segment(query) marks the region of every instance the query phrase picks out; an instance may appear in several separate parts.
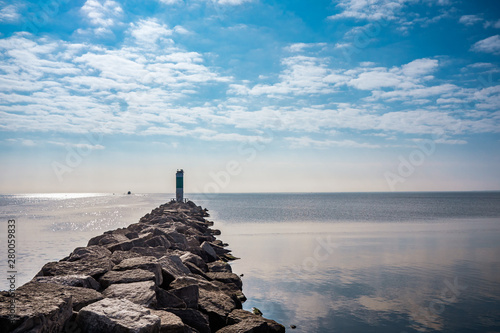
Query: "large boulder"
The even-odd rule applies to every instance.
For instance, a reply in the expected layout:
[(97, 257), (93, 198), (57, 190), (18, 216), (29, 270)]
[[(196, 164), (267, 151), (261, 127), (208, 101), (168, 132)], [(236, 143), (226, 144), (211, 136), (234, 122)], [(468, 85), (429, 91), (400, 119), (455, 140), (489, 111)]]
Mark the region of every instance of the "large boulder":
[(196, 285), (191, 285), (183, 287), (182, 287), (170, 290), (168, 291), (185, 302), (186, 306), (186, 307), (196, 309), (198, 308), (199, 294), (199, 287)]
[(218, 261), (212, 262), (208, 264), (208, 271), (213, 272), (227, 272), (232, 273), (232, 269), (230, 265), (226, 262), (219, 260)]
[(154, 281), (144, 281), (142, 282), (127, 283), (117, 284), (113, 284), (103, 291), (103, 296), (110, 298), (120, 298), (127, 299), (134, 303), (141, 305), (145, 307), (155, 307), (157, 303), (156, 291), (156, 287)]
[(125, 299), (119, 299), (107, 298), (87, 306), (80, 310), (76, 319), (79, 326), (83, 332), (90, 333), (114, 332), (127, 333), (160, 333), (161, 321), (160, 317), (152, 314), (150, 310)]
[(32, 282), (47, 283), (51, 283), (69, 286), (87, 288), (98, 290), (100, 289), (100, 285), (95, 279), (90, 276), (86, 275), (60, 275), (58, 276), (42, 276), (34, 277)]
[(36, 276), (47, 276), (70, 275), (84, 275), (91, 276), (97, 280), (101, 276), (111, 269), (114, 265), (110, 258), (104, 258), (86, 257), (76, 261), (68, 261), (50, 262), (44, 265), (40, 271)]
[(204, 313), (208, 314), (210, 323), (211, 330), (215, 331), (221, 328), (226, 325), (226, 321), (227, 317), (233, 310), (237, 308), (236, 304), (231, 297), (222, 291), (217, 291), (202, 289), (200, 289), (199, 294), (199, 309)]
[(191, 272), (188, 267), (184, 265), (179, 257), (174, 255), (167, 255), (157, 260), (158, 264), (160, 265), (162, 270), (163, 278), (165, 280), (165, 284), (169, 284), (172, 281), (179, 277), (185, 276), (190, 274)]
[(125, 259), (115, 266), (113, 268), (114, 271), (123, 271), (135, 269), (141, 269), (149, 271), (155, 273), (156, 281), (157, 285), (161, 285), (163, 282), (162, 266), (160, 265), (155, 257), (147, 256), (141, 257), (136, 257)]
[(195, 329), (201, 333), (211, 333), (208, 316), (195, 309), (165, 309), (165, 311), (171, 312), (180, 317), (185, 324)]
[(130, 269), (132, 270), (118, 271), (110, 271), (103, 275), (99, 281), (101, 285), (104, 289), (108, 287), (113, 284), (127, 283), (147, 281), (153, 281), (158, 284), (157, 276), (153, 272), (142, 269)]
[(200, 247), (203, 253), (207, 258), (207, 261), (210, 262), (217, 260), (217, 255), (215, 251), (209, 242), (205, 241), (201, 244), (201, 246)]
[(111, 258), (112, 262), (116, 265), (120, 263), (122, 261), (130, 258), (143, 256), (144, 255), (134, 252), (133, 253), (133, 248), (129, 251), (121, 251), (119, 250), (112, 253)]
[(209, 272), (205, 274), (213, 280), (219, 281), (225, 283), (233, 283), (240, 289), (242, 289), (242, 283), (241, 278), (237, 275), (233, 273), (227, 272)]
[(151, 310), (152, 314), (157, 316), (161, 319), (160, 333), (185, 333), (186, 327), (180, 318), (174, 314), (170, 312), (159, 310)]
[(157, 288), (156, 290), (156, 294), (157, 302), (156, 307), (157, 309), (174, 308), (187, 308), (187, 306), (185, 302), (171, 291), (164, 290), (163, 288)]
[(97, 245), (90, 246), (84, 247), (79, 247), (74, 250), (67, 258), (63, 259), (63, 261), (76, 261), (85, 258), (89, 257), (98, 258), (106, 258), (110, 257), (112, 253), (105, 247)]
[(180, 251), (179, 256), (182, 262), (185, 264), (188, 262), (194, 264), (204, 272), (208, 272), (208, 267), (205, 261), (199, 256), (190, 252), (184, 252)]
[[(13, 332), (17, 333), (30, 332), (36, 333), (47, 332), (62, 332), (64, 327), (64, 323), (72, 316), (72, 297), (58, 290), (56, 285), (48, 283), (29, 283), (20, 287), (16, 290), (14, 302), (8, 292), (0, 292), (0, 302), (2, 305), (0, 308), (0, 333)], [(14, 316), (10, 318), (10, 308), (9, 304), (15, 304)]]

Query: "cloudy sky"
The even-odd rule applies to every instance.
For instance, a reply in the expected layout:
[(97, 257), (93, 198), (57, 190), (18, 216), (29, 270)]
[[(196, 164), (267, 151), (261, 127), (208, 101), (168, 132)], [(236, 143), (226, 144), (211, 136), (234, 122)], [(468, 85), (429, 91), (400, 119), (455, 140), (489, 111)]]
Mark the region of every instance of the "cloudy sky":
[(263, 192), (475, 190), (500, 190), (500, 5), (493, 1), (421, 0), (126, 0), (54, 0), (48, 1), (0, 0), (0, 192), (173, 192), (175, 169), (184, 168), (187, 192)]

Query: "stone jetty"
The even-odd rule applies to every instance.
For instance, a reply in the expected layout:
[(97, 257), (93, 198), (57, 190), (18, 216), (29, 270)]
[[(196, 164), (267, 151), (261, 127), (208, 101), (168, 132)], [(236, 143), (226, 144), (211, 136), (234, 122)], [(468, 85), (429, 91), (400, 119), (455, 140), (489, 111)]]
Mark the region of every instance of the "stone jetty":
[(138, 223), (102, 234), (91, 239), (86, 247), (78, 247), (67, 257), (57, 262), (47, 263), (31, 281), (18, 288), (15, 293), (0, 292), (0, 301), (3, 305), (16, 304), (13, 317), (8, 306), (0, 307), (0, 332), (65, 332), (69, 333), (124, 332), (146, 333), (161, 332), (185, 333), (196, 332), (204, 333), (215, 332), (223, 333), (238, 332), (285, 332), (285, 328), (276, 322), (242, 309), (242, 304), (245, 300), (240, 277), (233, 273), (228, 261), (236, 259), (227, 248), (227, 244), (216, 238), (220, 231), (210, 228), (214, 223), (205, 219), (208, 215), (207, 210), (190, 202), (172, 202), (162, 205), (140, 219)]

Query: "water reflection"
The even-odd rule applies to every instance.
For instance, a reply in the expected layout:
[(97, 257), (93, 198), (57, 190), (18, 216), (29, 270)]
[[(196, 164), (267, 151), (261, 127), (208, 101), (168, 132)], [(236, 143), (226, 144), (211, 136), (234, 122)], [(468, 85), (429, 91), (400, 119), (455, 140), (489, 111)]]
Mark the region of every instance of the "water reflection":
[(249, 299), (245, 305), (246, 310), (256, 306), (269, 316), (288, 325), (295, 324), (298, 332), (340, 332), (344, 331), (403, 332), (436, 331), (445, 332), (500, 330), (500, 250), (497, 244), (500, 237), (500, 226), (497, 220), (481, 219), (426, 223), (285, 223), (217, 224), (236, 256), (244, 258), (232, 264), (235, 272), (244, 274), (244, 291)]

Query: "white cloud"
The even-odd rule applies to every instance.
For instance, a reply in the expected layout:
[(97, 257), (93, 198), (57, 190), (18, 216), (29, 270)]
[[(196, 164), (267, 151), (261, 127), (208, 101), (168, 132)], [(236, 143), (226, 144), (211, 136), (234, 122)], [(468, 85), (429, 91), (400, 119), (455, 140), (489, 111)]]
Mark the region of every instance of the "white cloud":
[(167, 39), (169, 42), (173, 43), (172, 39), (168, 39), (165, 37), (171, 36), (173, 31), (169, 29), (166, 25), (159, 23), (157, 19), (144, 19), (146, 20), (141, 20), (137, 23), (130, 23), (130, 34), (135, 38), (138, 43), (149, 44), (155, 44), (159, 41)]
[(17, 22), (20, 18), (19, 9), (16, 5), (12, 4), (6, 6), (4, 2), (0, 2), (0, 6), (3, 6), (0, 10), (0, 22), (4, 22), (9, 23)]
[(306, 136), (300, 137), (286, 137), (285, 140), (289, 142), (291, 148), (310, 148), (325, 149), (333, 147), (338, 147), (361, 148), (378, 148), (381, 146), (365, 143), (361, 143), (351, 140), (336, 140), (338, 141), (328, 139), (324, 140), (316, 140)]
[(435, 71), (438, 67), (438, 60), (426, 58), (418, 59), (411, 62), (402, 66), (402, 71), (405, 75), (412, 76), (412, 77), (426, 75), (431, 73)]
[(483, 21), (484, 20), (480, 17), (476, 15), (464, 15), (460, 17), (459, 22), (460, 23), (465, 25), (466, 26), (471, 26), (479, 22)]
[(181, 3), (183, 3), (183, 0), (159, 0), (159, 2), (164, 4), (171, 5)]
[(296, 53), (301, 52), (308, 48), (319, 47), (323, 47), (327, 45), (326, 43), (294, 43), (284, 49), (287, 50), (287, 51)]
[(482, 40), (475, 43), (471, 48), (472, 51), (478, 52), (491, 53), (496, 55), (500, 55), (500, 35), (495, 35)]
[(371, 20), (382, 20), (380, 19), (393, 20), (396, 18), (396, 13), (400, 11), (408, 2), (412, 2), (412, 0), (398, 0), (400, 1), (388, 0), (340, 0), (337, 6), (342, 9), (341, 13), (330, 16), (329, 19), (349, 18)]
[(106, 148), (103, 145), (97, 144), (94, 145), (86, 143), (73, 143), (63, 142), (51, 141), (46, 142), (53, 145), (77, 148), (85, 150), (85, 151), (90, 150), (102, 150)]
[[(86, 0), (85, 4), (81, 7), (80, 11), (87, 19), (91, 25), (95, 27), (92, 31), (96, 34), (100, 35), (104, 34), (111, 33), (111, 27), (115, 26), (117, 22), (123, 15), (123, 11), (119, 3), (115, 1), (111, 0)], [(79, 29), (79, 33), (85, 33), (85, 30)]]

